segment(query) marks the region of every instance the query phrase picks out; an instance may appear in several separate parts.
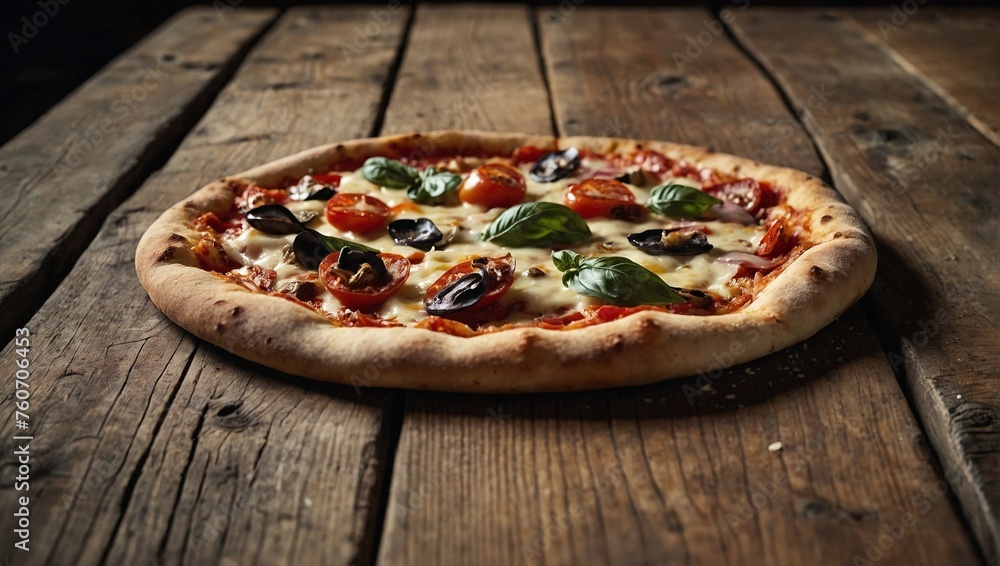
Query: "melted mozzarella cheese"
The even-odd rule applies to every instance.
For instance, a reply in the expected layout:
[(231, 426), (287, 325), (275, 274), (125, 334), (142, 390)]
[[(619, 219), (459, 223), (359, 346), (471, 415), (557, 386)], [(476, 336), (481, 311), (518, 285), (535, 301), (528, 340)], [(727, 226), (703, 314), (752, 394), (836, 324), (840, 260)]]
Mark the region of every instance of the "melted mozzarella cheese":
[[(529, 321), (548, 314), (568, 312), (603, 303), (598, 299), (582, 296), (562, 285), (561, 273), (553, 266), (549, 248), (509, 248), (478, 240), (479, 236), (503, 210), (499, 208), (487, 210), (480, 206), (465, 204), (453, 206), (424, 206), (411, 204), (404, 190), (387, 189), (371, 184), (358, 171), (344, 173), (338, 192), (367, 194), (376, 197), (391, 207), (407, 203), (409, 208), (392, 219), (427, 217), (444, 233), (453, 237), (444, 247), (426, 252), (422, 262), (412, 265), (408, 281), (378, 309), (382, 316), (405, 324), (415, 322), (426, 316), (422, 302), (426, 290), (449, 268), (474, 256), (496, 257), (511, 252), (516, 260), (516, 276), (511, 288), (500, 300), (502, 304), (517, 304), (509, 318), (495, 324)], [(729, 298), (733, 293), (731, 283), (738, 266), (715, 261), (719, 256), (732, 251), (753, 253), (764, 232), (761, 227), (711, 221), (699, 222), (707, 228), (708, 240), (714, 247), (710, 252), (693, 256), (650, 256), (631, 246), (626, 239), (628, 234), (671, 225), (673, 221), (652, 214), (642, 223), (600, 218), (586, 220), (593, 232), (590, 238), (569, 248), (583, 255), (612, 255), (629, 258), (657, 274), (670, 286), (711, 292)], [(243, 232), (224, 241), (223, 246), (229, 256), (243, 265), (255, 264), (277, 272), (275, 288), (280, 289), (293, 278), (306, 272), (295, 261), (291, 248), (294, 235), (272, 236), (248, 227)], [(285, 205), (296, 214), (316, 214), (306, 225), (324, 234), (351, 239), (390, 253), (409, 256), (418, 250), (396, 244), (383, 228), (367, 235), (338, 231), (324, 217), (324, 201), (295, 201)], [(562, 203), (569, 185), (606, 165), (599, 160), (585, 159), (575, 178), (542, 184), (529, 179), (526, 166), (520, 167), (528, 186), (526, 201), (548, 201)], [(320, 295), (324, 309), (332, 313), (341, 309), (339, 303), (325, 288)], [(630, 185), (638, 204), (644, 204), (651, 190)], [(670, 181), (702, 188), (695, 179), (679, 178)], [(533, 266), (545, 274), (533, 277), (526, 273)]]

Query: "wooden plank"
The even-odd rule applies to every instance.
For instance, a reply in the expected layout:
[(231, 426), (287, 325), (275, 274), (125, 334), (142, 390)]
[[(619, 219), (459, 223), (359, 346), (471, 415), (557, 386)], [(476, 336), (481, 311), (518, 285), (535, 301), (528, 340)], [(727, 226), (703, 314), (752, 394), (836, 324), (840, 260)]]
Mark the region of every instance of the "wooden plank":
[(419, 9), (415, 15), (415, 22), (386, 113), (382, 134), (401, 133), (410, 131), (474, 127), (485, 130), (551, 134), (551, 120), (546, 89), (540, 73), (529, 22), (522, 7), (494, 8), (468, 5), (463, 7), (436, 8), (432, 6)]
[(1000, 87), (1000, 8), (979, 8), (942, 10), (903, 8), (898, 6), (893, 9), (856, 9), (849, 12), (850, 16), (870, 33), (870, 39), (883, 42), (890, 47), (889, 54), (900, 66), (923, 80), (930, 89), (956, 107), (970, 122), (973, 126), (996, 145), (1000, 146), (1000, 107), (995, 99)]
[[(190, 337), (160, 314), (136, 281), (132, 260), (139, 236), (164, 209), (215, 178), (319, 144), (372, 132), (409, 15), (405, 8), (391, 12), (377, 31), (354, 44), (354, 29), (365, 29), (374, 16), (370, 7), (292, 9), (281, 18), (170, 161), (109, 218), (100, 234), (53, 296), (28, 323), (32, 335), (31, 562), (53, 564), (347, 563), (370, 562), (388, 444), (382, 435), (391, 393), (366, 390), (359, 398), (353, 389), (294, 380), (237, 359)], [(12, 418), (0, 423), (3, 435), (2, 469), (12, 470)], [(0, 520), (0, 545), (12, 548), (14, 516), (7, 512)], [(12, 415), (13, 388), (4, 391), (2, 409)], [(4, 361), (15, 359), (10, 346), (2, 353)]]
[(16, 326), (23, 323), (54, 289), (99, 230), (104, 219), (168, 153), (199, 118), (252, 43), (277, 15), (273, 10), (238, 10), (222, 17), (208, 7), (184, 10), (147, 38), (123, 54), (0, 150), (0, 181), (6, 190), (6, 205), (0, 216), (0, 263), (6, 267), (0, 286), (0, 336), (6, 344)]
[[(856, 307), (814, 338), (794, 348), (728, 371), (707, 371), (702, 376), (645, 387), (580, 394), (528, 396), (408, 395), (379, 557), (383, 564), (466, 563), (482, 564), (841, 563), (867, 558), (869, 540), (878, 545), (885, 528), (905, 520), (903, 539), (882, 553), (897, 562), (933, 564), (945, 557), (975, 563), (974, 549), (948, 501), (937, 491), (939, 476), (913, 445), (923, 438), (871, 331)], [(687, 34), (697, 34), (712, 15), (702, 10), (615, 10), (579, 8), (569, 12), (540, 7), (536, 16), (560, 133), (636, 136), (698, 143), (824, 173), (810, 142), (764, 76), (722, 35), (690, 64), (678, 69), (671, 54), (685, 51)], [(924, 501), (925, 493), (933, 496), (916, 516), (912, 498)], [(784, 443), (779, 453), (767, 450), (774, 440)], [(390, 105), (388, 115), (413, 115)], [(463, 126), (479, 127), (482, 122), (471, 118)]]
[[(981, 137), (951, 105), (937, 97), (922, 81), (894, 63), (879, 46), (867, 40), (847, 16), (817, 11), (790, 12), (757, 10), (735, 24), (734, 32), (775, 78), (795, 105), (801, 105), (805, 122), (825, 157), (839, 189), (865, 216), (880, 247), (879, 277), (870, 296), (890, 347), (889, 359), (905, 376), (905, 383), (948, 478), (989, 562), (1000, 560), (1000, 343), (1000, 280), (996, 275), (999, 195), (995, 189), (1000, 163), (1000, 151)], [(807, 103), (817, 87), (825, 92), (823, 104)]]

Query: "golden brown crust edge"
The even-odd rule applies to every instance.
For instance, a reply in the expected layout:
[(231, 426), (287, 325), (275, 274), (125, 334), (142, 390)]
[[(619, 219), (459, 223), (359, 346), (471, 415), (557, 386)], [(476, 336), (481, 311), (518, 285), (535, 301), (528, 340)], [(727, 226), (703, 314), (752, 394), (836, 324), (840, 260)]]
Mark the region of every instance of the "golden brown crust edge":
[(567, 391), (641, 384), (718, 369), (722, 358), (738, 364), (779, 350), (812, 336), (861, 297), (873, 280), (876, 264), (874, 243), (857, 214), (820, 180), (795, 170), (771, 166), (691, 146), (661, 142), (578, 137), (555, 140), (551, 137), (450, 131), (395, 136), (347, 142), (315, 148), (234, 176), (266, 185), (287, 177), (299, 177), (312, 169), (325, 170), (339, 159), (381, 154), (389, 148), (430, 153), (441, 149), (484, 148), (503, 154), (522, 144), (574, 146), (604, 152), (626, 152), (638, 146), (660, 151), (669, 157), (704, 165), (724, 172), (766, 180), (792, 189), (787, 200), (793, 208), (813, 210), (808, 220), (814, 245), (784, 270), (748, 307), (737, 313), (702, 318), (647, 311), (612, 322), (565, 332), (528, 327), (468, 338), (414, 328), (345, 328), (332, 325), (325, 318), (290, 301), (244, 290), (198, 268), (190, 248), (201, 236), (189, 227), (200, 212), (226, 209), (233, 195), (227, 180), (215, 182), (165, 212), (145, 233), (136, 252), (136, 271), (154, 303), (171, 319), (196, 335), (245, 358), (289, 373), (321, 380), (356, 385), (473, 392)]

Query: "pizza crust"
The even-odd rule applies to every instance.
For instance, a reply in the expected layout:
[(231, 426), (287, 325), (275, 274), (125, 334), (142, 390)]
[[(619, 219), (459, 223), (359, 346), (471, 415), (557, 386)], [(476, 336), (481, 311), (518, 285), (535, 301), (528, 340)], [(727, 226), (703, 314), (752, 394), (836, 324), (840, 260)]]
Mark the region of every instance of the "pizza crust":
[[(318, 147), (213, 183), (167, 210), (145, 233), (136, 252), (136, 273), (155, 304), (174, 322), (196, 335), (242, 357), (291, 374), (350, 385), (475, 392), (569, 391), (642, 384), (715, 370), (752, 360), (805, 340), (840, 315), (863, 295), (873, 281), (877, 257), (873, 240), (857, 214), (820, 180), (796, 170), (767, 165), (697, 147), (661, 142), (586, 137), (556, 138), (510, 134), (446, 131), (359, 140)], [(615, 321), (573, 330), (520, 328), (466, 338), (412, 327), (373, 328), (336, 326), (317, 313), (280, 297), (251, 292), (199, 268), (191, 248), (202, 236), (190, 226), (202, 212), (229, 210), (235, 181), (249, 181), (267, 186), (316, 171), (326, 171), (343, 159), (360, 160), (372, 155), (447, 155), (476, 149), (505, 156), (521, 145), (580, 148), (605, 153), (627, 153), (639, 147), (658, 151), (670, 158), (709, 167), (722, 173), (765, 180), (788, 190), (786, 202), (794, 209), (811, 211), (806, 220), (811, 247), (784, 269), (750, 304), (734, 314), (690, 316), (644, 310)]]

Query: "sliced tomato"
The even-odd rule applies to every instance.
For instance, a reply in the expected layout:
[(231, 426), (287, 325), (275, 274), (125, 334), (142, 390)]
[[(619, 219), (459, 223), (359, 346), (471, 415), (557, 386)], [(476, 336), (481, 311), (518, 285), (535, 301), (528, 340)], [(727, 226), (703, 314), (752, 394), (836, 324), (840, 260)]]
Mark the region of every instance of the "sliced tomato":
[[(459, 316), (480, 312), (484, 308), (495, 302), (509, 289), (513, 282), (516, 264), (513, 256), (509, 253), (504, 256), (493, 258), (489, 258), (485, 267), (489, 278), (487, 290), (483, 297), (473, 305), (452, 314)], [(425, 304), (429, 304), (441, 290), (467, 275), (476, 271), (471, 260), (453, 266), (443, 274), (427, 289), (424, 299)]]
[(554, 150), (552, 149), (547, 149), (534, 146), (523, 146), (514, 150), (511, 159), (513, 165), (518, 165), (526, 163), (533, 163), (545, 155)]
[(202, 269), (219, 273), (226, 273), (241, 266), (238, 263), (231, 259), (221, 244), (214, 238), (204, 238), (191, 249)]
[(202, 230), (210, 229), (218, 233), (224, 232), (228, 230), (234, 230), (242, 227), (242, 223), (233, 218), (227, 218), (225, 221), (213, 212), (205, 212), (196, 219), (194, 224), (197, 229)]
[(415, 327), (449, 334), (461, 337), (471, 337), (475, 335), (475, 330), (463, 323), (438, 316), (430, 315), (418, 321)]
[(386, 281), (380, 284), (361, 287), (350, 287), (347, 282), (333, 272), (339, 258), (339, 252), (333, 252), (322, 261), (319, 267), (320, 278), (324, 285), (343, 306), (352, 309), (362, 309), (380, 304), (386, 300), (398, 290), (408, 278), (410, 271), (410, 263), (405, 257), (390, 253), (378, 253), (384, 263), (388, 274)]
[(760, 209), (763, 199), (763, 192), (759, 183), (755, 179), (745, 178), (718, 184), (702, 189), (706, 193), (721, 200), (739, 205), (753, 215)]
[(236, 190), (235, 201), (236, 206), (239, 210), (244, 211), (268, 204), (285, 204), (291, 199), (287, 190), (277, 189), (269, 189), (255, 185), (247, 185), (241, 188)]
[(316, 181), (321, 184), (338, 188), (342, 179), (342, 174), (325, 173), (321, 174), (316, 174), (311, 177)]
[(459, 190), (459, 197), (462, 202), (484, 206), (488, 208), (501, 207), (510, 207), (523, 201), (527, 190), (525, 179), (515, 168), (501, 163), (487, 163), (473, 170), (464, 181)]
[(619, 181), (612, 179), (589, 179), (571, 186), (565, 197), (565, 204), (584, 218), (603, 217), (622, 218), (618, 211), (631, 210), (635, 208), (635, 197), (626, 185)]
[(783, 254), (790, 250), (792, 244), (790, 239), (787, 235), (783, 218), (777, 218), (770, 223), (765, 234), (762, 238), (756, 251), (756, 255), (766, 258), (774, 258)]
[(327, 220), (339, 230), (360, 233), (368, 232), (383, 226), (390, 215), (390, 209), (383, 201), (367, 195), (352, 193), (338, 193), (328, 200), (325, 210)]
[(536, 325), (541, 328), (553, 330), (559, 330), (564, 328), (570, 324), (584, 319), (585, 318), (583, 313), (579, 311), (575, 311), (559, 316), (540, 318), (535, 320)]

